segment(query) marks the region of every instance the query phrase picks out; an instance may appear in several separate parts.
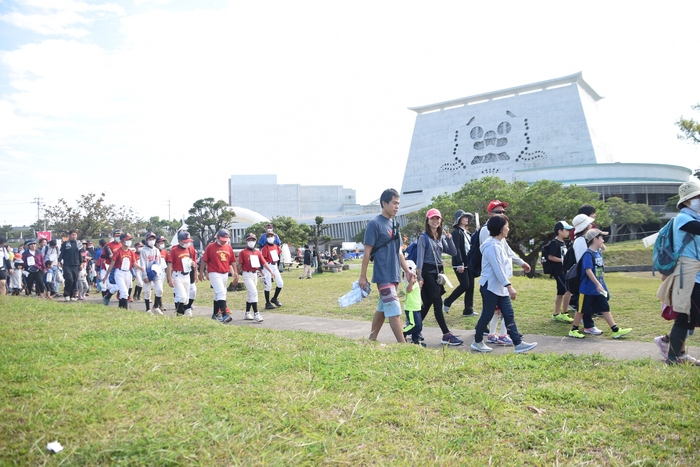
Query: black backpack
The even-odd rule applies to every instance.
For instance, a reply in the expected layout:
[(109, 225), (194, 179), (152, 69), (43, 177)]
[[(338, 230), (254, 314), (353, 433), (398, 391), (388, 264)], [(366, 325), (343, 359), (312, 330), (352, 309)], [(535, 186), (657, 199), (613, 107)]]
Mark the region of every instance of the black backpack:
[(573, 266), (577, 263), (576, 261), (575, 252), (573, 246), (573, 242), (568, 249), (563, 259), (562, 266), (564, 271), (568, 272), (572, 266)]
[[(581, 279), (582, 271), (581, 272), (582, 264), (583, 256), (582, 256), (580, 261), (576, 263), (568, 269), (566, 273), (565, 278), (566, 289), (573, 295), (579, 294), (580, 283)], [(584, 255), (589, 254), (593, 255), (587, 250)], [(570, 249), (573, 251), (573, 248)], [(568, 257), (568, 251), (567, 254)]]
[(541, 253), (541, 260), (540, 260), (544, 275), (545, 274), (553, 274), (553, 263), (547, 258), (550, 254), (550, 249), (554, 240), (552, 240), (543, 247)]
[(482, 254), (480, 248), (480, 243), (479, 239), (480, 233), (481, 228), (478, 228), (472, 235), (470, 241), (469, 259), (468, 260), (469, 264), (469, 268), (474, 277), (479, 277), (481, 274)]

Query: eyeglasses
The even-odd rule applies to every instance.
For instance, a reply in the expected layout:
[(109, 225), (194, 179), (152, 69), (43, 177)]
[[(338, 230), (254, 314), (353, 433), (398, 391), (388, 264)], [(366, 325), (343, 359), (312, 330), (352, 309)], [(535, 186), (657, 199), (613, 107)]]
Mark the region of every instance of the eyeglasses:
[(498, 211), (494, 210), (490, 211), (495, 214), (504, 214), (505, 211), (503, 210)]

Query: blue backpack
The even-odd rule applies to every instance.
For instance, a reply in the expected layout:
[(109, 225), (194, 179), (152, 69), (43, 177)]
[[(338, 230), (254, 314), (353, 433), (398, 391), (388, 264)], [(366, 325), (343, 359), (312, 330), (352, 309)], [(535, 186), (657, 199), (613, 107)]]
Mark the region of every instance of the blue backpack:
[(686, 233), (678, 253), (674, 252), (674, 218), (669, 222), (659, 231), (658, 236), (655, 242), (653, 252), (652, 276), (656, 270), (663, 275), (668, 276), (672, 274), (678, 262), (680, 255), (685, 247), (692, 239), (691, 234)]

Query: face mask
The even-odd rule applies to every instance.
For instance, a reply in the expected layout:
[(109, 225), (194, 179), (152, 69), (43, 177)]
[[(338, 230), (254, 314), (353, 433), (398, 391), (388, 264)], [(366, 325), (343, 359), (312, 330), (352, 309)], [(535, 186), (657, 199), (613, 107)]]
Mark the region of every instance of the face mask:
[(700, 212), (700, 199), (696, 199), (698, 198), (694, 199), (691, 199), (689, 205), (690, 209), (694, 210), (692, 211)]
[(272, 233), (273, 231), (273, 229), (267, 229), (267, 233)]
[(273, 244), (274, 242), (274, 238), (270, 237), (271, 238), (267, 238), (267, 243), (269, 244)]
[(120, 238), (118, 237), (114, 237), (113, 241), (117, 243), (120, 243)]
[(132, 242), (131, 240), (126, 240), (125, 243), (126, 246), (129, 247), (131, 246)]
[(187, 244), (185, 243), (179, 243), (179, 246), (184, 249), (188, 248), (187, 247)]
[(164, 249), (164, 244), (160, 243), (162, 244), (158, 244), (157, 248), (161, 250)]
[(153, 240), (149, 240), (148, 239), (147, 244), (149, 247), (153, 247), (153, 246), (155, 243), (155, 241)]
[(247, 242), (247, 246), (249, 249), (253, 249), (255, 245), (255, 242), (253, 241), (249, 241)]

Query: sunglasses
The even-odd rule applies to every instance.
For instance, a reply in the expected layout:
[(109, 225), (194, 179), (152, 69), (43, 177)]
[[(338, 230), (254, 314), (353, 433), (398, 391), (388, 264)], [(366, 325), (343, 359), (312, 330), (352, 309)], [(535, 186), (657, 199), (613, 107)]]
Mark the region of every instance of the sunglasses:
[(492, 210), (491, 212), (495, 214), (503, 214), (506, 212), (503, 210)]

